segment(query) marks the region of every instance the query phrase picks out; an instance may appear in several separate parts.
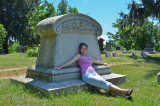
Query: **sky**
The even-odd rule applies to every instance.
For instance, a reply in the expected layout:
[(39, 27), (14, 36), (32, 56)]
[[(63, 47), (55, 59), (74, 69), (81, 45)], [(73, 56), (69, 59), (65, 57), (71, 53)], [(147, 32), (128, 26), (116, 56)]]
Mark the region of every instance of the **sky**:
[[(88, 14), (89, 16), (93, 18), (99, 22), (102, 27), (102, 32), (103, 32), (101, 36), (100, 37), (107, 41), (109, 40), (106, 33), (109, 32), (114, 33), (116, 32), (116, 28), (112, 27), (112, 23), (116, 22), (116, 19), (119, 18), (119, 14), (117, 14), (121, 12), (127, 13), (129, 12), (127, 8), (127, 4), (132, 2), (130, 1), (132, 0), (67, 0), (69, 5), (72, 7), (74, 7), (74, 6), (78, 9), (79, 13)], [(48, 0), (51, 4), (52, 2), (56, 9), (58, 4), (61, 0)], [(138, 3), (141, 3), (140, 0), (134, 0)]]

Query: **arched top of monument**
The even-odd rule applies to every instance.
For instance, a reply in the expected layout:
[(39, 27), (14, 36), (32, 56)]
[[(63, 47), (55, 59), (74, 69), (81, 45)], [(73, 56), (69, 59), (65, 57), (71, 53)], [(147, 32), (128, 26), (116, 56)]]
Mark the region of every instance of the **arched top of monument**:
[(62, 33), (74, 33), (89, 34), (93, 34), (97, 36), (101, 36), (102, 32), (102, 28), (100, 24), (94, 19), (86, 15), (78, 13), (71, 13), (73, 14), (68, 14), (47, 18), (41, 21), (37, 24), (36, 29), (37, 33), (43, 36), (50, 35), (58, 35)]

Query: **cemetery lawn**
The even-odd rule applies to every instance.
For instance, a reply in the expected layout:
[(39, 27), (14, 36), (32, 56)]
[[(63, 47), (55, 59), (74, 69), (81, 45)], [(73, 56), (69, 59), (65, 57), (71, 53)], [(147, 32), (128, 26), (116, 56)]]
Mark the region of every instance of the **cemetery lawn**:
[[(140, 56), (140, 52), (138, 57), (133, 57), (130, 53), (122, 54), (120, 50), (120, 52), (114, 51), (118, 53), (119, 57), (112, 58), (106, 58), (104, 53), (102, 56), (103, 62), (105, 62), (109, 64), (115, 64), (110, 66), (113, 73), (122, 74), (127, 75), (126, 83), (125, 83), (118, 85), (119, 87), (124, 88), (133, 88), (134, 90), (132, 95), (133, 99), (132, 101), (122, 98), (118, 96), (107, 94), (103, 92), (96, 92), (94, 93), (86, 91), (80, 91), (76, 94), (70, 94), (67, 96), (63, 95), (60, 97), (49, 96), (51, 97), (42, 96), (40, 93), (34, 93), (29, 89), (24, 89), (26, 88), (22, 85), (16, 84), (11, 84), (9, 79), (1, 79), (0, 82), (0, 105), (41, 105), (55, 105), (59, 106), (63, 105), (72, 106), (90, 106), (94, 105), (98, 106), (105, 105), (103, 106), (114, 105), (147, 105), (145, 106), (152, 105), (160, 105), (160, 84), (157, 83), (157, 73), (160, 72), (160, 53), (152, 54), (148, 57), (144, 57)], [(27, 67), (33, 65), (35, 65), (36, 59), (35, 57), (20, 57), (20, 53), (13, 53), (15, 54), (4, 55), (0, 55), (0, 70), (9, 68), (22, 67)], [(15, 70), (5, 71), (0, 71), (0, 77), (3, 77), (3, 75), (7, 75), (8, 72), (9, 76), (16, 73), (23, 73), (27, 70), (23, 69), (19, 70), (13, 69)], [(121, 63), (131, 63), (129, 64), (119, 64)]]

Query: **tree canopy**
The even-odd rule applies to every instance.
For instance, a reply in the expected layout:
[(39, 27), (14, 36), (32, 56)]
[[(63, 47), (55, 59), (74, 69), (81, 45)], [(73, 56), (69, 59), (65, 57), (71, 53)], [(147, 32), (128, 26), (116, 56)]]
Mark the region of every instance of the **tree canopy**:
[[(124, 47), (128, 50), (132, 49), (136, 49), (143, 50), (145, 42), (149, 41), (154, 43), (154, 45), (159, 45), (160, 47), (160, 27), (153, 22), (149, 20), (154, 13), (149, 12), (148, 7), (143, 4), (139, 4), (134, 1), (133, 0), (131, 4), (128, 4), (129, 13), (124, 13), (122, 12), (118, 14), (120, 14), (120, 18), (117, 19), (115, 23), (114, 23), (111, 25), (119, 30), (114, 34), (110, 32), (107, 32), (108, 37), (111, 39), (115, 46), (116, 45), (120, 45)], [(155, 15), (157, 19), (160, 16), (156, 15)]]
[(78, 13), (78, 9), (75, 7), (73, 7), (69, 6), (67, 1), (65, 0), (61, 0), (58, 5), (57, 7), (57, 11), (56, 9), (53, 4), (54, 3), (50, 3), (46, 0), (43, 1), (39, 0), (0, 0), (0, 9), (0, 24), (3, 24), (7, 32), (8, 33), (2, 46), (3, 49), (5, 49), (7, 55), (8, 51), (8, 42), (9, 40), (13, 40), (16, 42), (18, 41), (20, 45), (25, 46), (27, 45), (33, 47), (34, 45), (38, 45), (40, 42), (40, 36), (37, 35), (35, 31), (35, 28), (38, 22), (46, 18), (58, 15), (73, 13)]

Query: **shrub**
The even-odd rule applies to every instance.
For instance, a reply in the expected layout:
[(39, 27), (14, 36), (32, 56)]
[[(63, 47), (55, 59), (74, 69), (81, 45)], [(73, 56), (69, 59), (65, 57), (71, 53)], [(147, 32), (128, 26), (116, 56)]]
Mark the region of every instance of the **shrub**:
[(38, 55), (38, 47), (33, 48), (35, 49), (30, 49), (26, 51), (26, 55), (30, 57), (37, 57)]
[(19, 42), (18, 44), (18, 42), (14, 42), (11, 46), (10, 44), (8, 48), (9, 52), (9, 53), (13, 53), (18, 51)]
[(0, 50), (2, 47), (2, 45), (5, 41), (6, 35), (7, 37), (7, 32), (3, 25), (1, 23), (0, 25)]

